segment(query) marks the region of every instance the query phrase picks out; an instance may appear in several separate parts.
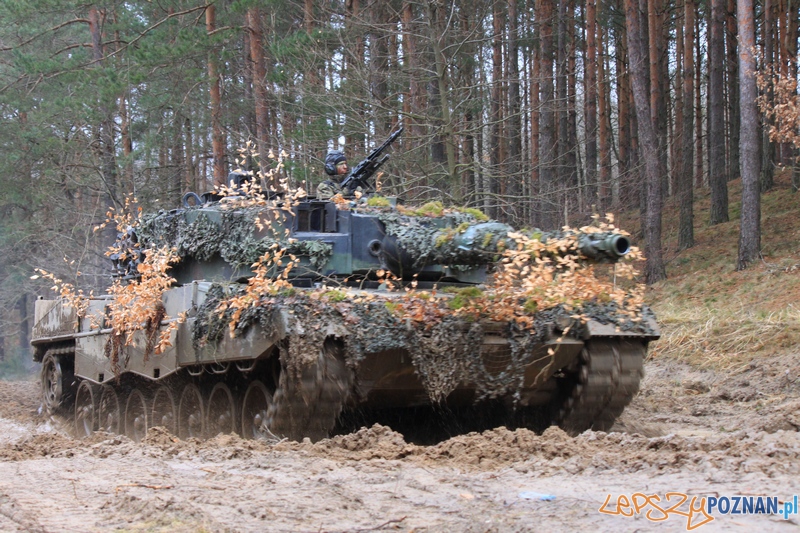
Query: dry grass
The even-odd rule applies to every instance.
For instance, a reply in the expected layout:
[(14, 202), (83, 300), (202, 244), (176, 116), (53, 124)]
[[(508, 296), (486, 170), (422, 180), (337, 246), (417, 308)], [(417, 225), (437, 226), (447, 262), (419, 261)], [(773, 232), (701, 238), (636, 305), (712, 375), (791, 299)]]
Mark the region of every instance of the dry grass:
[[(689, 250), (677, 251), (678, 207), (671, 198), (664, 209), (663, 237), (668, 279), (650, 288), (645, 299), (654, 307), (662, 328), (663, 338), (652, 345), (652, 357), (672, 357), (699, 367), (732, 370), (746, 366), (758, 358), (800, 349), (800, 247), (800, 194), (791, 193), (789, 171), (777, 174), (776, 187), (762, 196), (762, 243), (763, 259), (740, 273), (735, 270), (738, 245), (741, 187), (739, 179), (729, 183), (730, 222), (713, 226), (708, 225), (710, 198), (707, 190), (697, 191), (695, 202), (695, 246)], [(629, 214), (619, 225), (635, 232), (638, 227), (638, 214)]]
[(658, 307), (658, 318), (663, 330), (663, 337), (651, 346), (650, 357), (668, 357), (687, 362), (696, 366), (735, 372), (748, 366), (757, 357), (777, 354), (800, 344), (800, 308), (793, 306), (782, 311), (765, 314), (745, 308), (737, 310), (726, 309), (718, 310), (701, 307), (668, 305)]

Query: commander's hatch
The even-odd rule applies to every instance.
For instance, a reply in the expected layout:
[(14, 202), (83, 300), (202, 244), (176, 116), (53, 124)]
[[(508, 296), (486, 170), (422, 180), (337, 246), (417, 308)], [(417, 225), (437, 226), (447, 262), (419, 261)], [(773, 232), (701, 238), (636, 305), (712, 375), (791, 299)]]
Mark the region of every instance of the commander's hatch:
[(297, 215), (295, 218), (294, 232), (329, 233), (336, 233), (338, 229), (337, 226), (337, 209), (335, 203), (327, 201), (311, 201), (304, 202), (295, 207)]

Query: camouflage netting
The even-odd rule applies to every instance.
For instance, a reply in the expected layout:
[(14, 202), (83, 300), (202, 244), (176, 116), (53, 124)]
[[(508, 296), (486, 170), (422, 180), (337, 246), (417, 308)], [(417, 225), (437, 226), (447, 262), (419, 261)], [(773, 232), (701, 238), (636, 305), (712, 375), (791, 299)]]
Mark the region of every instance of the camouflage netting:
[[(433, 263), (457, 265), (486, 264), (496, 252), (497, 243), (511, 228), (502, 224), (494, 224), (496, 232), (489, 237), (490, 242), (485, 242), (483, 232), (479, 241), (482, 246), (470, 250), (447, 246), (454, 236), (476, 225), (483, 225), (483, 220), (470, 213), (464, 212), (455, 212), (440, 216), (423, 216), (403, 214), (397, 211), (383, 211), (377, 215), (385, 226), (387, 234), (395, 237), (399, 245), (414, 258), (416, 266)], [(487, 253), (488, 248), (493, 250)]]
[[(296, 376), (313, 360), (326, 338), (332, 335), (345, 340), (347, 365), (356, 371), (368, 354), (398, 349), (408, 353), (427, 393), (433, 402), (441, 401), (460, 384), (475, 384), (478, 400), (509, 395), (516, 398), (523, 382), (525, 366), (532, 362), (533, 352), (546, 338), (549, 326), (560, 316), (570, 316), (574, 314), (559, 306), (535, 313), (533, 329), (523, 330), (512, 322), (502, 325), (503, 331), (491, 330), (509, 340), (510, 350), (503, 370), (488, 368), (481, 351), (485, 327), (482, 323), (445, 313), (437, 320), (422, 322), (401, 317), (394, 308), (398, 298), (377, 297), (340, 299), (338, 291), (312, 293), (298, 290), (279, 296), (262, 297), (259, 305), (245, 310), (235, 324), (234, 335), (241, 335), (250, 327), (259, 326), (266, 336), (286, 328), (287, 351), (285, 355), (287, 369)], [(228, 332), (231, 319), (231, 309), (220, 316), (217, 309), (226, 296), (222, 287), (215, 284), (198, 312), (193, 333), (195, 347), (218, 342)], [(628, 315), (617, 313), (615, 305), (593, 302), (583, 308), (584, 313), (605, 323), (613, 323), (625, 331), (649, 332), (647, 324), (631, 321)], [(580, 336), (581, 328), (574, 328), (570, 336)]]
[[(415, 268), (429, 264), (450, 265), (483, 265), (498, 261), (505, 250), (516, 245), (515, 239), (509, 236), (517, 232), (511, 226), (476, 216), (470, 212), (448, 211), (435, 216), (404, 213), (394, 210), (381, 210), (376, 213), (386, 228), (386, 233), (395, 237), (400, 247), (413, 257)], [(571, 244), (559, 249), (544, 249), (539, 252), (543, 255), (560, 256), (572, 254), (577, 257), (590, 258), (596, 262), (615, 262), (618, 258), (602, 249), (604, 239), (611, 239), (615, 234), (608, 232), (587, 233), (573, 230), (544, 232), (535, 228), (518, 234), (543, 243), (558, 242)]]
[(174, 212), (153, 214), (141, 217), (136, 233), (142, 246), (146, 247), (161, 246), (174, 247), (182, 260), (190, 257), (200, 261), (207, 261), (217, 253), (229, 264), (235, 267), (251, 265), (276, 245), (287, 253), (308, 258), (314, 267), (320, 267), (328, 261), (332, 251), (332, 246), (319, 241), (309, 241), (287, 240), (281, 235), (274, 238), (259, 238), (254, 235), (256, 228), (256, 220), (263, 211), (261, 207), (219, 210), (220, 224), (216, 223), (201, 211), (191, 223), (187, 223), (188, 214), (201, 208), (191, 208)]

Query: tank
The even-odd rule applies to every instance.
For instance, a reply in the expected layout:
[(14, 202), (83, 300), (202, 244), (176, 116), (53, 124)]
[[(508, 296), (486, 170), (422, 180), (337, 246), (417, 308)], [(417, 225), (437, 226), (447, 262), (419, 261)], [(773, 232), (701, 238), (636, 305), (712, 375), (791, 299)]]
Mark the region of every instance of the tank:
[[(660, 336), (656, 320), (637, 292), (617, 286), (632, 245), (626, 235), (601, 227), (553, 232), (519, 231), (470, 209), (445, 209), (435, 202), (414, 210), (391, 198), (365, 195), (324, 200), (265, 195), (248, 189), (249, 174), (234, 173), (229, 194), (186, 195), (182, 208), (141, 216), (129, 227), (120, 226), (119, 242), (110, 255), (117, 288), (102, 297), (75, 297), (36, 301), (32, 341), (35, 361), (41, 362), (42, 401), (48, 411), (73, 418), (78, 436), (102, 430), (141, 440), (150, 426), (162, 426), (182, 438), (206, 438), (221, 433), (237, 433), (249, 438), (323, 439), (335, 432), (372, 419), (414, 427), (430, 423), (450, 434), (499, 426), (540, 428), (555, 423), (573, 435), (588, 429), (607, 430), (638, 391), (648, 343)], [(602, 270), (610, 277), (601, 283)]]

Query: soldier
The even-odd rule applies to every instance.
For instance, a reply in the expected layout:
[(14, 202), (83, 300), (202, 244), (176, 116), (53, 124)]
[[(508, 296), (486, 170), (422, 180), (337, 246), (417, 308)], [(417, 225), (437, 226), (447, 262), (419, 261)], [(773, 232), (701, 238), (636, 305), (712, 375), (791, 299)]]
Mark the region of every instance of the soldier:
[(326, 173), (332, 177), (320, 183), (317, 187), (317, 199), (328, 199), (337, 194), (343, 193), (340, 183), (348, 173), (349, 169), (345, 154), (339, 150), (332, 150), (326, 155), (324, 168)]

